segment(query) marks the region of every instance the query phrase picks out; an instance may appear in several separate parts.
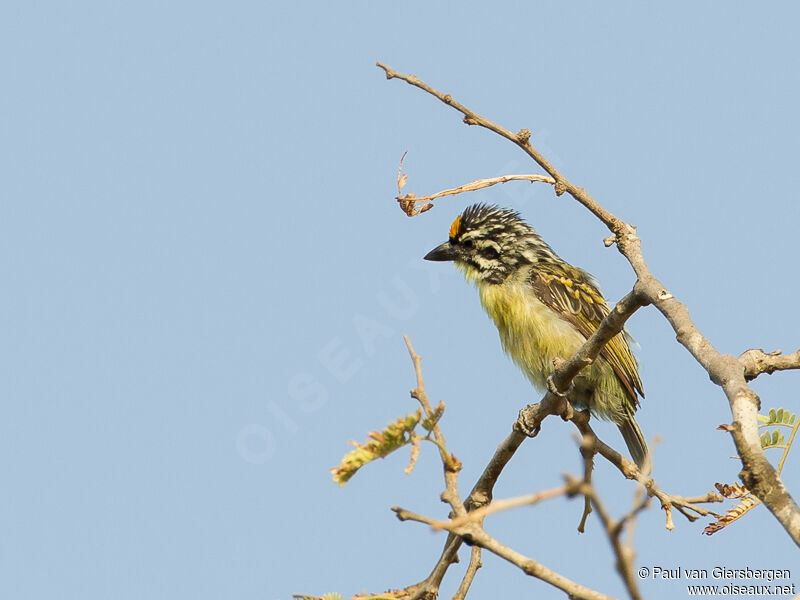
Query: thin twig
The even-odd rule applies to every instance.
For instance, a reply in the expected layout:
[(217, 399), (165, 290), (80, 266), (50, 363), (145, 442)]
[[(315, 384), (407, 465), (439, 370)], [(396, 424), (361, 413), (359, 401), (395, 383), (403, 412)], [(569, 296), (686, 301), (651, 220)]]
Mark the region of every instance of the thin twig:
[(634, 554), (632, 550), (624, 545), (620, 538), (625, 524), (624, 520), (618, 522), (613, 519), (597, 495), (593, 487), (587, 482), (569, 478), (568, 482), (573, 486), (577, 487), (578, 491), (591, 501), (593, 507), (604, 526), (607, 535), (611, 544), (616, 560), (616, 567), (632, 600), (641, 600), (636, 579), (633, 572), (633, 562)]
[[(555, 180), (548, 176), (537, 174), (514, 174), (476, 180), (455, 188), (450, 188), (430, 195), (419, 197), (412, 193), (397, 196), (396, 198), (402, 209), (409, 216), (414, 216), (432, 208), (432, 201), (441, 197), (475, 191), (511, 181), (518, 181), (541, 182), (555, 184)], [(399, 173), (398, 178), (398, 188), (401, 189), (401, 183), (405, 186), (406, 175)], [(428, 203), (419, 209), (415, 205), (420, 203)]]
[[(444, 467), (445, 490), (440, 497), (450, 505), (456, 515), (466, 515), (467, 510), (462, 501), (458, 492), (458, 473), (462, 467), (459, 460), (447, 450), (445, 440), (437, 421), (433, 421), (432, 430)], [(422, 406), (427, 416), (431, 419), (435, 419), (435, 414), (429, 403), (425, 389), (421, 366), (421, 358), (414, 350), (408, 336), (403, 336), (416, 372), (417, 387), (411, 391), (411, 396), (418, 400)]]
[[(464, 115), (464, 123), (468, 125), (477, 125), (490, 130), (518, 145), (556, 181), (556, 194), (560, 195), (567, 191), (582, 203), (605, 223), (617, 223), (621, 226), (622, 222), (608, 211), (595, 202), (583, 189), (571, 184), (529, 143), (531, 132), (526, 129), (522, 129), (516, 134), (479, 115), (456, 101), (448, 94), (444, 94), (431, 87), (413, 75), (407, 75), (397, 72), (380, 62), (376, 62), (377, 66), (384, 70), (387, 79), (398, 78), (427, 92)], [(576, 196), (576, 194), (592, 201), (585, 202)]]
[[(495, 483), (506, 466), (526, 437), (522, 432), (513, 429), (505, 440), (500, 444), (467, 498), (465, 505), (468, 511), (481, 507), (491, 502)], [(434, 597), (438, 594), (439, 587), (450, 565), (458, 561), (457, 553), (463, 542), (462, 538), (449, 532), (442, 552), (430, 574), (422, 581), (405, 589), (410, 593), (409, 600), (419, 600), (423, 598)]]
[(494, 501), (487, 505), (469, 512), (467, 515), (456, 517), (448, 521), (438, 521), (432, 524), (432, 529), (441, 529), (450, 530), (454, 527), (459, 527), (468, 522), (473, 522), (480, 523), (488, 516), (495, 513), (524, 506), (532, 506), (544, 500), (551, 499), (565, 494), (568, 488), (564, 486), (553, 489), (508, 499)]
[[(697, 503), (713, 502), (723, 502), (723, 497), (714, 492), (692, 499), (666, 493), (657, 486), (654, 480), (643, 473), (634, 462), (625, 457), (599, 439), (589, 423), (589, 414), (585, 411), (574, 411), (564, 399), (548, 392), (540, 403), (527, 406), (521, 412), (516, 425), (521, 429), (527, 429), (532, 421), (540, 424), (545, 415), (558, 414), (565, 420), (571, 421), (582, 435), (584, 444), (591, 444), (591, 452), (602, 456), (618, 469), (624, 477), (638, 482), (643, 485), (648, 495), (658, 499), (666, 514), (666, 526), (669, 530), (673, 529), (672, 510), (676, 509), (690, 521), (698, 519), (690, 510), (702, 516), (712, 515), (717, 516), (717, 514), (697, 505)], [(552, 406), (556, 406), (559, 401), (566, 406), (561, 413), (553, 412)]]
[(478, 569), (482, 567), (481, 557), (482, 549), (480, 546), (473, 546), (471, 552), (469, 565), (464, 575), (457, 591), (452, 598), (452, 600), (464, 600), (474, 579)]
[[(533, 559), (525, 556), (501, 543), (486, 532), (481, 525), (467, 519), (457, 526), (449, 523), (447, 529), (461, 538), (468, 540), (471, 544), (479, 546), (517, 566), (526, 574), (544, 581), (565, 592), (572, 598), (587, 600), (612, 600), (609, 596), (581, 585), (555, 572)], [(432, 519), (395, 507), (393, 509), (401, 520), (411, 520), (430, 524)]]
[(681, 496), (670, 494), (658, 488), (654, 480), (643, 473), (634, 462), (625, 457), (599, 439), (589, 423), (588, 414), (581, 412), (575, 414), (570, 420), (575, 424), (585, 439), (592, 440), (595, 451), (620, 470), (625, 477), (636, 481), (643, 485), (648, 495), (658, 499), (666, 514), (666, 529), (671, 530), (675, 527), (672, 518), (672, 509), (675, 508), (691, 522), (695, 521), (698, 517), (687, 511), (692, 511), (702, 516), (712, 515), (717, 516), (714, 512), (697, 505), (699, 503), (723, 502), (723, 498), (715, 492), (710, 492), (700, 497), (694, 498), (695, 502)]
[[(591, 485), (594, 466), (594, 457), (596, 453), (594, 446), (594, 442), (590, 436), (583, 435), (581, 439), (580, 450), (584, 460), (584, 477), (583, 482), (588, 485)], [(584, 533), (587, 520), (592, 511), (592, 506), (590, 496), (584, 496), (584, 510), (578, 528), (578, 533)]]
[(749, 349), (738, 357), (739, 362), (745, 367), (745, 378), (749, 381), (754, 379), (762, 373), (771, 374), (777, 371), (785, 370), (800, 369), (800, 349), (792, 354), (785, 355), (779, 350), (770, 353), (766, 353), (761, 349)]

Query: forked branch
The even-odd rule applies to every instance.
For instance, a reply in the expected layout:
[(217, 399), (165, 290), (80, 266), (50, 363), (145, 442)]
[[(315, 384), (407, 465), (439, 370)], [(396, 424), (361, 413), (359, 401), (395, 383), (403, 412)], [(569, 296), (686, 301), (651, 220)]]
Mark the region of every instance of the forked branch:
[(739, 475), (747, 487), (760, 498), (796, 543), (800, 546), (800, 509), (765, 456), (760, 444), (757, 420), (759, 398), (747, 384), (746, 374), (754, 376), (761, 372), (771, 372), (780, 368), (794, 368), (798, 359), (792, 355), (786, 364), (775, 356), (763, 358), (760, 367), (758, 362), (747, 372), (750, 363), (719, 353), (691, 320), (687, 307), (676, 299), (648, 268), (641, 250), (641, 241), (634, 226), (624, 222), (602, 206), (582, 188), (571, 183), (530, 143), (531, 133), (527, 128), (514, 133), (481, 116), (458, 102), (451, 95), (441, 93), (413, 75), (402, 74), (379, 62), (377, 66), (383, 69), (388, 79), (397, 78), (425, 91), (464, 115), (464, 122), (469, 125), (477, 125), (492, 131), (514, 143), (524, 151), (555, 181), (555, 191), (558, 196), (567, 192), (602, 221), (614, 235), (607, 243), (615, 243), (635, 271), (639, 293), (662, 313), (675, 331), (678, 342), (686, 348), (708, 373), (713, 382), (720, 386), (726, 394), (734, 421), (730, 431), (743, 467)]

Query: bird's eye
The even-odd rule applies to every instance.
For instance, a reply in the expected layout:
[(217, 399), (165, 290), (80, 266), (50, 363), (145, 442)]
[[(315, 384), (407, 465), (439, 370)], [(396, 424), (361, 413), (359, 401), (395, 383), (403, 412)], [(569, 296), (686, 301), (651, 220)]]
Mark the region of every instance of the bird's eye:
[(462, 247), (469, 250), (473, 248), (474, 247), (474, 243), (473, 239), (469, 238), (468, 239), (461, 241), (461, 243)]
[(481, 255), (488, 259), (495, 259), (499, 256), (499, 252), (496, 246), (492, 245), (488, 245), (481, 249)]

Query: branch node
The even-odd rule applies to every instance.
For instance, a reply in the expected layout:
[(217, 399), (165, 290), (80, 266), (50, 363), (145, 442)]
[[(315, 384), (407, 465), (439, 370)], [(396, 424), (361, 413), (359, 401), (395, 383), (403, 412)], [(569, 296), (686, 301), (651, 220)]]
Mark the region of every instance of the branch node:
[(531, 137), (531, 132), (528, 128), (523, 128), (516, 134), (517, 140), (520, 144), (528, 144)]

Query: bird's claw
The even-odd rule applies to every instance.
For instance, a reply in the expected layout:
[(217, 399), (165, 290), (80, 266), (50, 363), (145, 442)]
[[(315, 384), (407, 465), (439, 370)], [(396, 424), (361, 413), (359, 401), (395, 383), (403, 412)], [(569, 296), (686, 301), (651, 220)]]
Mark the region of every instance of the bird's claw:
[[(563, 398), (567, 398), (569, 392), (563, 392), (559, 391), (555, 384), (553, 380), (552, 375), (549, 375), (546, 381), (546, 385), (549, 392), (559, 397)], [(572, 386), (570, 384), (570, 389)]]
[(518, 419), (513, 427), (528, 437), (536, 437), (541, 429), (541, 418), (538, 418), (529, 414), (530, 409), (534, 408), (535, 409), (537, 405), (530, 405), (520, 410)]

